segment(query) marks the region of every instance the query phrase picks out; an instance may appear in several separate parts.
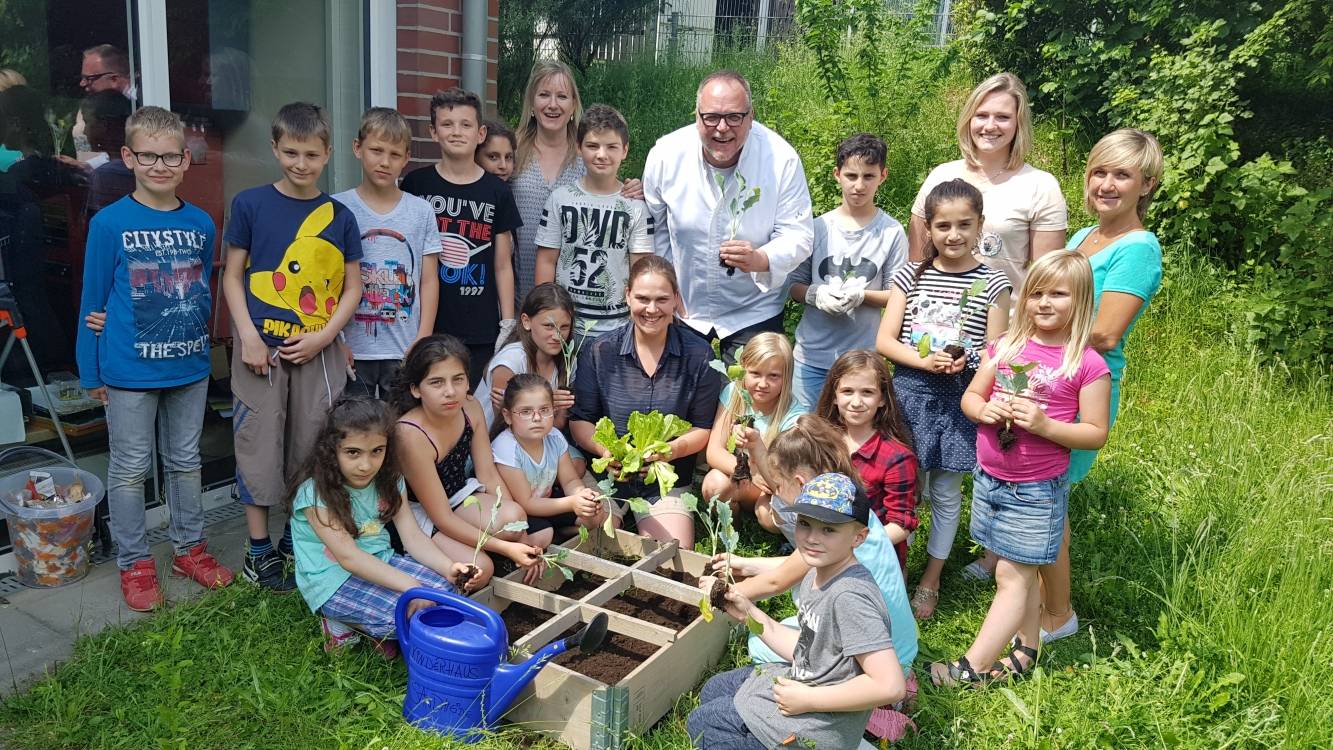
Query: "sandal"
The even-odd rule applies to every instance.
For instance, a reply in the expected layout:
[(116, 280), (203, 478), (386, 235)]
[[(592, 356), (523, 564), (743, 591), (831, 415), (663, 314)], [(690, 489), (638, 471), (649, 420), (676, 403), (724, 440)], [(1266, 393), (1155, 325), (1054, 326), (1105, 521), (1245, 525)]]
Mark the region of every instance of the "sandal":
[[(1011, 644), (1010, 650), (1007, 658), (1011, 664), (1005, 665), (1002, 660), (995, 662), (992, 666), (992, 678), (998, 681), (1018, 681), (1026, 678), (1036, 666), (1038, 658), (1038, 650), (1023, 645), (1021, 638), (1016, 636)], [(1020, 654), (1029, 657), (1030, 660), (1026, 666), (1022, 666), (1018, 658)]]
[(913, 595), (910, 602), (914, 616), (918, 620), (926, 620), (932, 618), (939, 601), (939, 590), (918, 586)]
[(991, 675), (977, 672), (972, 666), (965, 655), (952, 662), (933, 662), (927, 665), (933, 684), (937, 686), (953, 686), (980, 687), (990, 683), (994, 680)]

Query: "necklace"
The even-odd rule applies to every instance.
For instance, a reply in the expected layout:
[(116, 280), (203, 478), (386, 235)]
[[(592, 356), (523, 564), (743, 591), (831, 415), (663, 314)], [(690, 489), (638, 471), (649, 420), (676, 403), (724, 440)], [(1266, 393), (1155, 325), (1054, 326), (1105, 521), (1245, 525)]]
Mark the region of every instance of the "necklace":
[(1099, 226), (1086, 237), (1078, 249), (1086, 256), (1091, 255), (1107, 246), (1116, 240), (1133, 231), (1137, 231), (1140, 227), (1134, 226), (1112, 233), (1107, 233)]

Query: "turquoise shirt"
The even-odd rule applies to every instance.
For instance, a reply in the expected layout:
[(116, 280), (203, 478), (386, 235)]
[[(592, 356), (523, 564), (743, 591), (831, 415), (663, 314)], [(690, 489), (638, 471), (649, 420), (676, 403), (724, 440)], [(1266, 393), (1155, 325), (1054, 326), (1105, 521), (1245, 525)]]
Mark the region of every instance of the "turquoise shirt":
[[(1123, 351), (1124, 344), (1137, 321), (1160, 288), (1162, 277), (1162, 254), (1160, 245), (1155, 235), (1147, 230), (1137, 230), (1126, 234), (1089, 258), (1094, 278), (1094, 305), (1099, 308), (1102, 296), (1105, 292), (1118, 292), (1135, 296), (1144, 300), (1115, 348), (1104, 353), (1103, 357), (1111, 372), (1112, 380), (1118, 383), (1122, 377), (1126, 363)], [(1075, 251), (1096, 225), (1079, 230), (1069, 241), (1066, 248)]]
[(22, 152), (10, 149), (0, 145), (0, 172), (7, 172), (9, 168), (19, 161), (23, 156)]
[[(1119, 292), (1134, 295), (1143, 301), (1116, 346), (1102, 355), (1111, 373), (1109, 426), (1114, 426), (1118, 413), (1120, 385), (1126, 364), (1124, 344), (1136, 323), (1160, 288), (1162, 277), (1162, 257), (1160, 245), (1154, 234), (1146, 230), (1136, 230), (1126, 234), (1089, 258), (1094, 278), (1094, 305), (1099, 308), (1103, 292)], [(1082, 481), (1090, 471), (1098, 452), (1085, 450), (1072, 450), (1066, 476), (1072, 484)], [(1070, 250), (1076, 250), (1096, 225), (1077, 231), (1065, 246)]]
[[(794, 393), (786, 414), (780, 422), (779, 432), (785, 431), (793, 426), (796, 422), (798, 417), (807, 412), (805, 407), (799, 404)], [(755, 428), (763, 437), (768, 429), (770, 417), (759, 413), (756, 409)], [(724, 408), (729, 405), (735, 384), (728, 383), (723, 389), (720, 395), (719, 402)]]
[[(315, 496), (314, 480), (306, 480), (297, 490), (290, 519), (296, 568), (297, 586), (312, 611), (316, 611), (352, 576), (337, 561), (316, 533), (303, 510), (313, 507), (326, 507), (325, 503)], [(374, 483), (363, 489), (346, 488), (349, 493), (353, 518), (361, 534), (355, 541), (359, 549), (387, 563), (393, 554), (389, 534), (379, 519), (379, 500)], [(400, 480), (400, 492), (405, 492), (405, 485)]]

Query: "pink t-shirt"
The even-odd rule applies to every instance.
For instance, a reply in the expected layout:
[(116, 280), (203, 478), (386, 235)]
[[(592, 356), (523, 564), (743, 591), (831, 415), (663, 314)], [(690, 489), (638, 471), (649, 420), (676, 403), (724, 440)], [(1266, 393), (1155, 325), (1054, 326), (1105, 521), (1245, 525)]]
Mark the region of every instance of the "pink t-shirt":
[[(1082, 388), (1103, 376), (1109, 375), (1109, 370), (1101, 355), (1091, 348), (1084, 349), (1081, 365), (1073, 378), (1064, 378), (1057, 375), (1063, 361), (1063, 347), (1048, 346), (1029, 340), (1022, 352), (1011, 363), (1036, 363), (1035, 367), (1026, 371), (1027, 383), (1020, 391), (1021, 395), (1034, 401), (1044, 410), (1048, 418), (1067, 423), (1074, 422), (1079, 409), (1079, 395)], [(997, 435), (1003, 424), (987, 425), (977, 426), (977, 462), (988, 474), (1005, 481), (1018, 482), (1040, 481), (1058, 477), (1068, 469), (1070, 449), (1035, 435), (1015, 425), (1013, 430), (1017, 440), (1007, 451), (1000, 448)], [(1013, 395), (1008, 387), (1014, 374), (1009, 362), (999, 363), (994, 390), (1007, 398)], [(995, 348), (991, 344), (987, 352), (994, 357)]]

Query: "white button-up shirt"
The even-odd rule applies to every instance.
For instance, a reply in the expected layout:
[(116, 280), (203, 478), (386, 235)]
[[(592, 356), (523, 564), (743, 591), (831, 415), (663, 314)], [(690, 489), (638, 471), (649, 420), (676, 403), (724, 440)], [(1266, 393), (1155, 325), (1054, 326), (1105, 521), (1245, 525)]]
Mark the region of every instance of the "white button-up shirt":
[[(677, 273), (686, 310), (685, 322), (703, 334), (715, 329), (720, 338), (780, 314), (785, 297), (788, 274), (809, 257), (812, 251), (813, 225), (811, 201), (803, 166), (795, 150), (773, 131), (755, 121), (747, 137), (738, 162), (720, 189), (713, 176), (717, 172), (704, 161), (699, 134), (694, 123), (659, 138), (647, 158), (643, 179), (646, 203), (656, 222), (655, 252), (671, 261)], [(734, 239), (747, 240), (768, 256), (769, 271), (751, 274), (738, 271), (729, 277), (719, 261), (720, 243), (732, 239), (730, 202), (739, 189), (736, 174), (744, 175), (747, 191), (759, 187), (759, 201), (741, 215)]]

